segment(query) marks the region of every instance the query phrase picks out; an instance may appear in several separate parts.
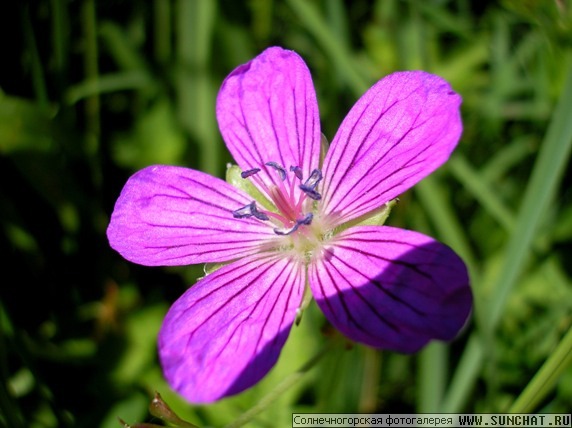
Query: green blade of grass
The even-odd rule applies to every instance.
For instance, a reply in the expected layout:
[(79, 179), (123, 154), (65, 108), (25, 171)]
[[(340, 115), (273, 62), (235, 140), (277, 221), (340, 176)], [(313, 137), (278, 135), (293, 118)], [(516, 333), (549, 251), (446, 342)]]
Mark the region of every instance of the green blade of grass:
[(492, 183), (501, 179), (504, 175), (509, 173), (509, 170), (517, 165), (525, 159), (533, 154), (532, 148), (534, 143), (534, 138), (528, 135), (527, 136), (516, 138), (513, 141), (496, 151), (488, 161), (480, 170), (480, 173), (487, 182)]
[(437, 342), (432, 342), (419, 354), (419, 376), (418, 380), (419, 388), (416, 411), (419, 413), (427, 413), (438, 412), (444, 395), (446, 384), (448, 348), (446, 344)]
[(171, 2), (162, 0), (154, 0), (154, 17), (155, 29), (153, 33), (154, 43), (154, 56), (159, 64), (167, 64), (171, 56), (171, 43), (172, 31), (171, 16), (172, 12), (171, 7)]
[[(93, 181), (99, 185), (102, 181), (102, 172), (98, 154), (100, 151), (101, 121), (101, 103), (99, 94), (95, 93), (88, 97), (84, 101), (85, 133), (84, 132), (85, 148), (85, 152), (91, 164)], [(83, 53), (83, 60), (85, 80), (96, 83), (99, 78), (99, 65), (98, 61), (99, 53), (99, 47), (97, 33), (98, 24), (96, 7), (94, 0), (87, 0), (82, 3), (81, 12), (81, 21), (83, 25), (83, 32), (85, 47)]]
[(432, 222), (445, 242), (453, 248), (463, 259), (467, 265), (469, 271), (473, 282), (475, 281), (476, 269), (476, 260), (466, 235), (456, 213), (449, 202), (442, 185), (441, 185), (438, 177), (434, 175), (426, 178), (421, 182), (415, 186), (415, 192)]
[(53, 49), (53, 56), (55, 77), (59, 95), (62, 95), (67, 83), (70, 53), (70, 22), (68, 10), (66, 6), (67, 2), (60, 0), (50, 0), (51, 9), (52, 31), (51, 37)]
[[(569, 115), (572, 110), (572, 68), (568, 60), (569, 67), (566, 83), (558, 104), (554, 112), (532, 172), (531, 178), (525, 190), (522, 205), (517, 216), (516, 225), (507, 245), (504, 265), (494, 288), (494, 296), (488, 304), (487, 329), (486, 335), (494, 330), (500, 320), (508, 297), (524, 267), (526, 259), (531, 249), (536, 232), (542, 222), (542, 214), (555, 194), (569, 158), (572, 145), (572, 122)], [(465, 351), (445, 400), (442, 411), (452, 413), (462, 410), (477, 379), (485, 354), (477, 337), (472, 337)], [(473, 335), (480, 334), (476, 331)]]
[(350, 53), (345, 47), (348, 43), (341, 43), (339, 35), (335, 34), (332, 28), (326, 22), (315, 7), (315, 3), (309, 2), (302, 0), (288, 0), (288, 3), (309, 32), (313, 35), (331, 59), (337, 69), (353, 91), (355, 95), (360, 96), (369, 88), (365, 78), (356, 69)]
[(209, 71), (209, 63), (211, 56), (211, 43), (216, 13), (217, 2), (179, 0), (175, 3), (176, 23), (176, 44), (177, 66), (176, 78), (178, 113), (180, 121), (185, 130), (195, 138), (200, 148), (200, 158), (197, 166), (202, 170), (213, 175), (219, 175), (222, 171), (221, 152), (219, 144), (213, 144), (219, 137), (214, 114), (216, 94)]
[(107, 49), (120, 69), (132, 71), (147, 72), (150, 68), (146, 58), (141, 53), (136, 45), (128, 34), (126, 30), (115, 23), (107, 21), (101, 23), (98, 28), (98, 35), (106, 46)]
[(31, 68), (32, 86), (34, 89), (36, 99), (42, 107), (48, 107), (49, 104), (47, 88), (44, 66), (41, 59), (40, 54), (36, 40), (36, 35), (29, 15), (29, 11), (25, 8), (22, 14), (22, 18), (24, 33), (24, 38), (27, 51), (31, 59)]
[(155, 83), (151, 77), (146, 71), (134, 70), (132, 71), (118, 72), (99, 76), (97, 80), (86, 80), (69, 87), (65, 97), (65, 103), (72, 105), (84, 99), (106, 93), (111, 93), (119, 91), (131, 89), (138, 90), (146, 90), (151, 91), (156, 89)]
[(545, 362), (524, 390), (513, 404), (509, 411), (511, 413), (529, 413), (533, 412), (539, 403), (552, 389), (556, 384), (560, 376), (572, 363), (572, 326), (561, 341), (556, 349)]
[(514, 228), (515, 221), (512, 213), (498, 196), (498, 193), (494, 191), (490, 184), (481, 178), (480, 175), (472, 166), (462, 154), (455, 154), (447, 164), (453, 174), (500, 225), (504, 227), (507, 232), (511, 232)]
[(525, 259), (533, 243), (533, 238), (542, 221), (542, 214), (555, 194), (569, 159), (572, 146), (572, 122), (569, 115), (572, 110), (572, 67), (570, 67), (566, 84), (562, 95), (554, 113), (533, 169), (531, 178), (525, 191), (522, 205), (517, 220), (515, 231), (508, 244), (505, 268), (497, 283), (495, 299), (491, 302), (490, 311), (490, 329), (494, 329), (501, 317), (506, 300), (524, 264)]

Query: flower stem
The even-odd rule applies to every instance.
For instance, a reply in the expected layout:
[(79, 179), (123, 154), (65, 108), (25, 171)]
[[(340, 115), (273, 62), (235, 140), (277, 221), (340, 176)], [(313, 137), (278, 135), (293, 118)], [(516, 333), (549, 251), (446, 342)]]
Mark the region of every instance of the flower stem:
[(236, 428), (244, 426), (248, 423), (257, 415), (268, 407), (272, 403), (278, 399), (282, 394), (303, 378), (304, 374), (316, 365), (327, 353), (333, 347), (334, 343), (330, 342), (309, 360), (297, 371), (288, 376), (267, 395), (260, 400), (257, 404), (241, 415), (234, 421), (224, 428)]

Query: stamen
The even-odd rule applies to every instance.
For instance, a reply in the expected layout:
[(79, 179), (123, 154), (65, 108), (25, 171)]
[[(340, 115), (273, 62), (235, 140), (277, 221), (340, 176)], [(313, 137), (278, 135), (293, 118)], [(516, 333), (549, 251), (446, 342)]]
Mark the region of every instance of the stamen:
[(234, 218), (244, 218), (251, 217), (252, 215), (252, 207), (255, 206), (254, 202), (251, 203), (243, 207), (233, 211), (232, 212)]
[(260, 171), (260, 168), (255, 168), (241, 172), (241, 174), (240, 174), (243, 179), (245, 179), (249, 177), (254, 175)]
[[(303, 182), (303, 172), (301, 168), (295, 165), (289, 167), (289, 172), (293, 173), (297, 179), (286, 180), (288, 171), (277, 162), (269, 161), (264, 164), (275, 170), (281, 179), (270, 186), (265, 186), (270, 199), (274, 204), (277, 210), (263, 211), (257, 211), (256, 200), (239, 209), (232, 211), (233, 217), (238, 218), (248, 218), (252, 217), (264, 221), (271, 221), (276, 225), (282, 222), (282, 227), (272, 228), (277, 235), (291, 235), (302, 226), (311, 224), (313, 219), (313, 213), (304, 214), (304, 206), (306, 198), (321, 200), (322, 196), (317, 190), (318, 185), (323, 178), (320, 169), (314, 169), (307, 179)], [(241, 177), (245, 179), (260, 172), (261, 168), (253, 168), (241, 172)], [(294, 191), (297, 184), (302, 193)]]
[(299, 187), (306, 195), (312, 199), (317, 200), (321, 200), (321, 194), (315, 190), (318, 184), (322, 179), (322, 172), (318, 169), (314, 169), (311, 174), (309, 178), (301, 185)]
[(293, 172), (294, 172), (295, 176), (300, 180), (302, 180), (303, 176), (303, 174), (301, 168), (298, 166), (290, 166), (290, 171)]
[(322, 174), (320, 170), (318, 169), (314, 169), (311, 173), (310, 177), (309, 177), (303, 185), (304, 186), (308, 188), (315, 189), (316, 185), (323, 179)]
[(269, 217), (265, 213), (258, 211), (254, 201), (249, 204), (239, 209), (232, 211), (232, 213), (234, 218), (243, 218), (254, 217), (260, 220), (269, 220)]
[(308, 213), (305, 217), (299, 220), (297, 220), (293, 227), (289, 229), (279, 228), (275, 228), (273, 229), (275, 234), (284, 236), (285, 235), (289, 235), (296, 231), (301, 225), (310, 225), (312, 221), (313, 217), (313, 213)]
[(309, 225), (311, 224), (313, 219), (313, 215), (312, 213), (308, 213), (305, 217), (297, 221), (298, 224), (303, 225)]
[(308, 197), (312, 199), (317, 201), (321, 200), (321, 194), (318, 192), (312, 189), (308, 189), (301, 185), (300, 188)]
[(273, 168), (277, 171), (279, 175), (281, 180), (284, 181), (286, 178), (286, 171), (282, 166), (277, 163), (273, 161), (269, 161), (271, 162), (267, 162), (265, 165), (269, 166)]
[[(252, 210), (252, 215), (256, 218), (264, 221), (269, 220), (269, 219), (268, 215), (263, 212), (258, 211), (256, 207), (256, 205), (254, 205)], [(252, 203), (254, 204), (254, 202)]]

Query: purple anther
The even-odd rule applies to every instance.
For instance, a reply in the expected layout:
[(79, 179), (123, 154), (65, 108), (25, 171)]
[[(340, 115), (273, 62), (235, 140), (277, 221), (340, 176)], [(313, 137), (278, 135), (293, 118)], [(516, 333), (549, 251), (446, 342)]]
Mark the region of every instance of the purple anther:
[(233, 211), (232, 212), (234, 218), (243, 218), (254, 217), (260, 220), (269, 220), (269, 217), (265, 213), (258, 211), (254, 201), (249, 204), (243, 207)]
[(305, 186), (301, 185), (300, 184), (300, 189), (310, 198), (317, 201), (322, 199), (320, 198), (322, 198), (320, 193), (312, 189), (306, 188)]
[(313, 213), (308, 213), (305, 217), (301, 219), (296, 221), (295, 225), (291, 228), (289, 229), (279, 228), (275, 228), (273, 229), (275, 234), (283, 236), (285, 235), (289, 235), (296, 231), (301, 225), (310, 225), (312, 221), (313, 217)]
[(232, 212), (234, 218), (245, 218), (253, 216), (252, 211), (254, 207), (255, 210), (255, 203), (254, 201), (249, 204), (243, 207), (233, 211)]
[(318, 169), (314, 169), (311, 173), (310, 177), (306, 180), (302, 186), (306, 187), (304, 188), (315, 190), (315, 189), (317, 185), (322, 179), (322, 174), (320, 170)]
[(295, 176), (300, 180), (302, 180), (303, 176), (303, 174), (301, 168), (297, 166), (290, 166), (290, 171), (293, 172), (294, 172)]
[(308, 213), (305, 217), (299, 220), (297, 220), (297, 223), (301, 225), (310, 225), (313, 219), (313, 215), (312, 213)]
[(241, 172), (241, 177), (244, 179), (254, 175), (260, 171), (260, 168), (255, 168)]
[(321, 200), (321, 194), (315, 190), (318, 184), (322, 179), (322, 172), (318, 169), (314, 169), (311, 174), (309, 178), (302, 184), (299, 187), (307, 196), (314, 200)]
[(269, 219), (268, 215), (263, 212), (258, 211), (256, 207), (255, 202), (252, 202), (252, 207), (251, 211), (253, 216), (258, 219), (261, 220), (265, 220), (263, 221), (269, 220)]
[(273, 161), (269, 161), (271, 162), (266, 162), (266, 164), (264, 164), (273, 168), (277, 171), (280, 176), (280, 177), (283, 182), (286, 178), (286, 171), (282, 166), (277, 163)]

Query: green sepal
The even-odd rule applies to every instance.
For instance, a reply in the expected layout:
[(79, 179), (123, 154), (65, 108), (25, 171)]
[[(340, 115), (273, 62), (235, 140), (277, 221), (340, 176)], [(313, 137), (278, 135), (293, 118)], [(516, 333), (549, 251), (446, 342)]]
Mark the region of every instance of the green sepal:
[[(228, 263), (206, 263), (203, 268), (205, 275), (205, 277), (219, 269)], [(205, 278), (203, 277), (201, 277), (200, 279)]]
[(357, 223), (351, 225), (354, 226), (368, 226), (366, 225), (382, 226), (388, 218), (392, 208), (395, 206), (398, 201), (397, 198), (384, 204), (382, 207), (356, 219)]
[(273, 205), (260, 191), (257, 187), (253, 185), (251, 179), (245, 179), (241, 177), (242, 170), (236, 165), (228, 164), (226, 172), (226, 182), (245, 192), (253, 198), (257, 202), (266, 209), (270, 211), (276, 211), (276, 209)]
[(328, 152), (329, 148), (329, 142), (326, 137), (322, 132), (320, 142), (320, 162), (319, 160), (320, 169), (322, 169), (324, 160), (327, 152)]
[(351, 221), (345, 223), (340, 226), (335, 230), (334, 234), (336, 234), (351, 227), (358, 226), (382, 226), (387, 219), (390, 213), (392, 208), (396, 205), (399, 199), (397, 198), (386, 203), (381, 207), (375, 210), (369, 212)]

